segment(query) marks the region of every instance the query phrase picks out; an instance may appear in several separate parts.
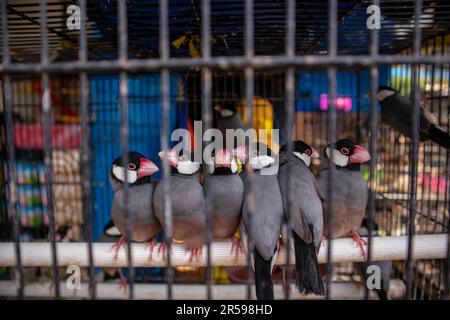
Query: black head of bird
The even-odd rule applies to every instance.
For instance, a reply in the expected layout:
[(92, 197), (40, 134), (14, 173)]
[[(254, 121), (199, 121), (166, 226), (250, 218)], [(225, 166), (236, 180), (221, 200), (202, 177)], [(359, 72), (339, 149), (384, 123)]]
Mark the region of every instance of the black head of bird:
[(319, 158), (319, 154), (315, 149), (304, 142), (304, 141), (300, 140), (296, 140), (296, 141), (291, 142), (289, 147), (287, 144), (286, 144), (281, 147), (280, 152), (287, 152), (290, 146), (290, 149), (293, 155), (305, 163), (308, 167), (311, 165), (312, 159)]
[[(335, 150), (333, 160), (334, 164), (339, 167), (352, 168), (359, 169), (360, 165), (361, 164), (370, 160), (371, 157), (368, 151), (363, 147), (357, 144), (349, 139), (340, 139), (334, 143)], [(328, 159), (331, 159), (331, 143), (325, 149), (325, 154)]]
[(396, 90), (388, 86), (379, 86), (377, 90), (376, 98), (378, 102), (382, 102), (389, 97), (399, 92)]
[(260, 170), (266, 168), (270, 166), (276, 162), (274, 153), (272, 151), (268, 146), (261, 142), (257, 142), (250, 145), (248, 152), (248, 157), (250, 166), (255, 170)]
[(117, 180), (121, 182), (127, 182), (132, 185), (144, 182), (149, 180), (150, 176), (159, 170), (157, 166), (150, 160), (146, 158), (141, 154), (137, 152), (131, 151), (127, 153), (128, 163), (124, 165), (124, 159), (123, 155), (115, 159), (112, 164), (111, 169), (112, 176)]
[(177, 148), (173, 148), (170, 150), (164, 151), (160, 151), (158, 154), (162, 161), (166, 158), (168, 161), (173, 173), (178, 173), (184, 175), (191, 175), (197, 173), (200, 169), (200, 163), (194, 161), (193, 157), (193, 153), (189, 150), (183, 149), (178, 150)]
[(214, 106), (214, 110), (219, 113), (221, 117), (226, 117), (234, 115), (237, 111), (235, 104), (232, 102), (221, 102), (223, 103), (219, 103)]
[(219, 175), (232, 174), (236, 174), (238, 171), (238, 164), (233, 156), (233, 152), (231, 152), (225, 149), (221, 149), (212, 154), (211, 162), (208, 166), (208, 170), (210, 174)]

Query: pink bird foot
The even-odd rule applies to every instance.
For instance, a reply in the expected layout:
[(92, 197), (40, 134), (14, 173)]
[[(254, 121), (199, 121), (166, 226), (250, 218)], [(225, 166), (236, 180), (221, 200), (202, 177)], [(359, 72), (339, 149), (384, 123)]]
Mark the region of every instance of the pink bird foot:
[(120, 289), (123, 290), (125, 291), (123, 292), (127, 292), (128, 286), (127, 281), (125, 277), (122, 272), (121, 268), (119, 268), (118, 271), (120, 278), (121, 283), (120, 285)]
[(114, 244), (112, 246), (110, 250), (115, 249), (114, 260), (117, 261), (118, 259), (118, 255), (121, 247), (125, 244), (126, 240), (125, 236), (121, 236), (121, 238)]
[(362, 256), (365, 257), (366, 257), (366, 255), (364, 247), (367, 243), (359, 234), (357, 231), (351, 231), (351, 234), (353, 239), (359, 247), (361, 251)]
[(190, 250), (191, 254), (189, 259), (189, 263), (192, 263), (194, 259), (194, 258), (199, 262), (201, 258), (203, 250), (203, 247), (197, 247)]
[(156, 247), (157, 243), (156, 237), (154, 238), (152, 238), (146, 245), (146, 250), (148, 247), (150, 251), (149, 255), (148, 260), (152, 260), (154, 249)]
[(234, 252), (235, 258), (237, 261), (240, 252), (244, 252), (243, 251), (240, 238), (234, 236), (232, 237), (231, 238), (232, 244), (230, 254), (233, 254)]
[[(161, 242), (158, 248), (158, 257), (160, 257), (162, 252), (162, 254), (164, 259), (167, 257), (167, 247), (165, 241)], [(170, 253), (172, 253), (172, 247), (170, 250)]]

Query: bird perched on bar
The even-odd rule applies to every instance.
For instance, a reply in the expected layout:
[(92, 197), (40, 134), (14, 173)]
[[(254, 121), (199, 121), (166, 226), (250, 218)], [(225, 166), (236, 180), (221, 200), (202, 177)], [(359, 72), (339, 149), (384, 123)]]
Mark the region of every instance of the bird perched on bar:
[[(114, 198), (111, 210), (111, 217), (115, 225), (122, 235), (117, 243), (112, 246), (115, 248), (115, 259), (117, 259), (119, 250), (126, 240), (126, 220), (127, 218), (131, 228), (129, 236), (132, 241), (141, 242), (149, 242), (150, 249), (150, 258), (156, 242), (156, 237), (161, 228), (161, 226), (153, 211), (152, 202), (152, 197), (155, 186), (157, 182), (151, 180), (151, 175), (158, 171), (158, 167), (151, 161), (138, 152), (130, 151), (128, 154), (128, 163), (124, 163), (123, 156), (116, 158), (111, 165), (110, 176), (110, 181), (114, 194)], [(124, 185), (126, 181), (129, 185), (128, 192), (128, 200), (125, 204), (125, 192)]]
[(332, 203), (332, 227), (328, 226), (329, 202), (328, 187), (329, 183), (330, 163), (332, 152), (331, 148), (332, 144), (327, 145), (325, 149), (325, 154), (326, 158), (320, 168), (317, 179), (318, 192), (323, 202), (324, 218), (324, 236), (327, 237), (331, 228), (332, 237), (337, 238), (351, 235), (354, 240), (360, 248), (362, 255), (365, 256), (364, 244), (366, 244), (365, 240), (359, 236), (358, 230), (363, 220), (368, 199), (368, 185), (360, 171), (361, 164), (370, 160), (371, 158), (369, 153), (366, 149), (349, 139), (341, 139), (334, 143), (335, 148), (333, 161), (336, 169), (333, 176)]
[[(206, 203), (202, 186), (200, 183), (200, 163), (193, 161), (190, 150), (178, 150), (175, 148), (167, 151), (161, 151), (159, 155), (161, 159), (167, 158), (171, 169), (170, 188), (170, 195), (172, 210), (173, 236), (174, 241), (184, 243), (187, 250), (191, 251), (190, 261), (192, 262), (194, 258), (200, 260), (205, 239), (205, 225)], [(153, 200), (153, 205), (156, 217), (160, 220), (164, 230), (167, 227), (164, 212), (164, 181), (161, 181), (155, 189)]]
[(244, 195), (244, 185), (242, 180), (238, 173), (238, 165), (231, 152), (225, 149), (221, 149), (214, 153), (208, 168), (209, 175), (203, 186), (207, 203), (212, 216), (212, 224), (213, 238), (218, 240), (231, 239), (233, 243), (232, 250), (237, 257), (239, 253), (240, 245), (239, 241), (235, 234), (239, 226)]
[[(398, 131), (409, 138), (413, 138), (413, 123), (414, 103), (409, 99), (399, 94), (400, 93), (391, 87), (383, 86), (379, 86), (376, 97), (381, 107), (381, 120), (389, 126)], [(419, 137), (420, 141), (430, 140), (447, 149), (450, 149), (450, 136), (443, 128), (438, 125), (436, 117), (421, 105), (419, 107)]]
[[(287, 144), (282, 146), (280, 150), (280, 166), (278, 174), (281, 192), (283, 199), (285, 215), (289, 215), (292, 227), (293, 247), (295, 254), (295, 259), (297, 286), (299, 293), (304, 294), (313, 293), (317, 295), (324, 295), (324, 288), (317, 259), (317, 254), (322, 239), (323, 225), (323, 212), (321, 200), (317, 191), (317, 184), (316, 179), (309, 168), (313, 158), (319, 158), (318, 152), (313, 148), (301, 140), (290, 142), (290, 148)], [(283, 228), (283, 238), (287, 239), (286, 228)], [(289, 157), (288, 148), (292, 153)]]
[[(392, 261), (387, 260), (383, 261), (371, 261), (369, 266), (368, 261), (354, 263), (355, 268), (365, 283), (368, 277), (367, 269), (370, 265), (379, 266), (381, 274), (380, 281), (380, 288), (375, 290), (380, 300), (389, 300), (389, 292), (390, 280), (393, 268)], [(359, 230), (360, 235), (364, 236), (368, 236), (370, 228), (368, 223), (372, 222), (372, 236), (379, 236), (379, 227), (375, 221), (366, 218), (363, 221), (361, 226)]]
[[(263, 300), (269, 300), (274, 298), (272, 278), (272, 272), (278, 252), (281, 227), (284, 213), (283, 208), (283, 200), (281, 194), (278, 178), (278, 167), (277, 160), (271, 150), (265, 144), (259, 143), (255, 143), (250, 146), (248, 153), (249, 164), (253, 172), (249, 177), (244, 173), (242, 174), (244, 182), (245, 191), (243, 209), (243, 223), (241, 223), (241, 232), (244, 249), (250, 256), (251, 262), (254, 269), (256, 293), (257, 298)], [(249, 240), (250, 247), (247, 247), (247, 240)]]

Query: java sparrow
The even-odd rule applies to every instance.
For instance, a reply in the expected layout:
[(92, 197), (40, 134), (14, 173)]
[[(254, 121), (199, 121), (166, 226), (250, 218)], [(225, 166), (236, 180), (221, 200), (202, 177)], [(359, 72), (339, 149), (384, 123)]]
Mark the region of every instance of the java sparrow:
[(234, 152), (231, 152), (225, 149), (219, 149), (213, 156), (208, 166), (209, 175), (203, 186), (207, 203), (211, 213), (213, 233), (213, 238), (217, 240), (222, 240), (231, 238), (233, 242), (232, 252), (235, 251), (238, 256), (240, 244), (234, 235), (239, 226), (244, 195), (244, 185), (242, 180), (238, 173), (238, 165), (233, 156)]
[[(369, 152), (361, 146), (348, 139), (342, 139), (335, 142), (334, 163), (336, 169), (334, 172), (333, 207), (332, 226), (332, 234), (333, 238), (338, 238), (350, 234), (359, 246), (364, 257), (365, 255), (364, 246), (365, 240), (361, 238), (357, 231), (363, 220), (368, 199), (368, 185), (360, 171), (360, 165), (365, 162), (371, 159)], [(330, 169), (329, 169), (331, 154), (331, 144), (325, 148), (325, 154), (326, 158), (321, 165), (317, 179), (318, 191), (323, 202), (324, 218), (324, 236), (328, 238), (328, 205), (329, 201), (328, 196), (329, 175)]]
[[(157, 182), (151, 180), (151, 175), (158, 171), (158, 167), (151, 161), (138, 152), (128, 152), (128, 163), (124, 165), (122, 156), (115, 159), (111, 165), (110, 176), (110, 181), (114, 194), (114, 198), (111, 210), (111, 217), (115, 225), (122, 235), (119, 241), (113, 246), (116, 250), (115, 255), (115, 259), (117, 259), (118, 253), (125, 241), (126, 223), (125, 225), (126, 212), (128, 212), (128, 217), (131, 228), (130, 239), (137, 242), (146, 242), (151, 240), (151, 249), (156, 243), (156, 237), (161, 228), (159, 221), (155, 216), (152, 205), (152, 197), (155, 186)], [(126, 180), (129, 184), (128, 195), (128, 201), (125, 205), (125, 191), (123, 187)], [(127, 204), (127, 210), (124, 209)]]
[[(182, 149), (179, 153), (174, 147), (172, 150), (162, 151), (158, 154), (162, 160), (165, 156), (168, 161), (171, 169), (170, 186), (170, 195), (172, 210), (173, 239), (177, 242), (183, 242), (187, 250), (191, 251), (190, 262), (195, 257), (198, 261), (201, 256), (203, 246), (206, 240), (205, 226), (206, 204), (202, 185), (200, 183), (200, 163), (194, 162)], [(157, 217), (165, 230), (166, 224), (164, 212), (164, 181), (161, 181), (155, 189), (153, 200), (153, 205), (156, 217)]]
[[(323, 214), (322, 203), (317, 191), (317, 184), (316, 179), (309, 168), (312, 159), (320, 157), (318, 152), (303, 141), (298, 140), (290, 143), (292, 155), (288, 156), (288, 145), (284, 145), (280, 150), (279, 182), (283, 199), (285, 215), (289, 214), (291, 222), (295, 258), (297, 285), (299, 293), (304, 294), (313, 293), (317, 295), (324, 295), (324, 287), (321, 279), (317, 256), (322, 238), (323, 226)], [(283, 228), (284, 233), (286, 232), (286, 228)], [(283, 234), (284, 239), (287, 234)]]
[[(413, 115), (414, 105), (412, 101), (406, 97), (400, 95), (396, 90), (386, 86), (379, 86), (376, 97), (381, 107), (381, 120), (391, 127), (409, 138), (413, 138)], [(435, 117), (427, 110), (421, 106), (419, 106), (419, 135), (420, 141), (431, 140), (443, 147), (450, 150), (450, 135), (439, 126)]]
[(226, 103), (220, 103), (215, 105), (214, 109), (218, 114), (217, 122), (216, 127), (222, 132), (223, 138), (223, 148), (231, 151), (231, 149), (243, 145), (246, 141), (234, 138), (234, 142), (233, 146), (228, 146), (232, 141), (227, 141), (226, 137), (226, 129), (234, 129), (232, 130), (240, 129), (245, 129), (240, 116), (234, 104), (230, 102)]
[[(389, 292), (390, 280), (393, 268), (392, 261), (387, 260), (385, 261), (371, 261), (371, 265), (379, 266), (381, 274), (380, 285), (380, 289), (375, 289), (376, 292), (380, 300), (389, 300)], [(373, 221), (366, 218), (363, 221), (361, 226), (359, 230), (360, 235), (364, 236), (368, 236), (370, 228), (369, 225), (370, 221), (372, 221), (372, 236), (378, 236), (379, 226)], [(354, 264), (355, 268), (360, 275), (362, 279), (366, 282), (368, 277), (367, 270), (369, 266), (367, 261), (363, 262), (358, 262)]]
[[(248, 160), (253, 172), (248, 178), (245, 172), (240, 175), (243, 176), (245, 191), (243, 209), (243, 221), (240, 228), (245, 251), (250, 255), (250, 260), (254, 269), (255, 279), (256, 295), (258, 299), (268, 300), (274, 298), (273, 287), (271, 276), (279, 248), (279, 242), (281, 227), (284, 215), (282, 198), (277, 174), (278, 168), (277, 160), (272, 152), (265, 144), (259, 143), (255, 143), (249, 148), (248, 155)], [(249, 242), (250, 248), (247, 247), (247, 241)]]

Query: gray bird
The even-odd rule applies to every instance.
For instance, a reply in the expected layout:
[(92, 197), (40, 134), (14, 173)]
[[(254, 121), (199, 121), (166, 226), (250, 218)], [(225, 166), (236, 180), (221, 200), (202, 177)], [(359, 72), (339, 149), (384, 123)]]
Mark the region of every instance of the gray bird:
[[(239, 129), (244, 129), (244, 127), (240, 116), (237, 112), (237, 110), (234, 103), (230, 102), (225, 103), (219, 103), (214, 106), (214, 110), (218, 113), (217, 124), (217, 128), (222, 132), (223, 138), (223, 148), (230, 150), (233, 148), (241, 146), (245, 143), (244, 139), (237, 139), (235, 136), (234, 141), (228, 141), (226, 137), (226, 129), (232, 129), (234, 130)], [(233, 146), (227, 146), (232, 142), (234, 142)]]
[(302, 141), (298, 140), (291, 143), (292, 156), (288, 157), (288, 146), (284, 145), (280, 150), (280, 157), (279, 180), (284, 206), (285, 214), (289, 214), (291, 221), (295, 258), (297, 285), (299, 293), (304, 294), (313, 293), (317, 295), (324, 295), (324, 288), (320, 273), (317, 257), (317, 253), (319, 249), (322, 238), (323, 226), (323, 212), (321, 200), (317, 192), (317, 185), (316, 179), (309, 169), (312, 159), (320, 157), (317, 151)]
[[(179, 153), (175, 148), (169, 151), (159, 153), (160, 159), (166, 157), (169, 162), (171, 170), (170, 187), (170, 193), (172, 212), (173, 237), (175, 242), (182, 242), (191, 253), (190, 261), (192, 262), (193, 258), (200, 260), (205, 239), (205, 225), (206, 203), (202, 186), (199, 179), (200, 164), (191, 160), (183, 151)], [(155, 214), (165, 230), (166, 226), (164, 211), (164, 181), (161, 181), (155, 189), (153, 200), (153, 205)]]
[[(379, 86), (376, 97), (381, 107), (381, 120), (389, 126), (398, 131), (409, 138), (413, 138), (413, 115), (414, 105), (411, 100), (399, 94), (396, 90), (386, 86)], [(450, 148), (450, 136), (443, 128), (439, 126), (435, 117), (427, 110), (421, 106), (419, 108), (419, 135), (420, 141), (430, 140), (449, 150)]]
[[(137, 242), (144, 242), (151, 241), (152, 248), (156, 243), (156, 237), (161, 228), (161, 226), (154, 214), (152, 204), (152, 197), (156, 182), (151, 181), (151, 175), (158, 171), (158, 167), (151, 161), (138, 152), (128, 152), (128, 163), (124, 165), (122, 156), (115, 159), (112, 164), (110, 174), (110, 181), (114, 194), (114, 198), (111, 210), (111, 217), (115, 225), (122, 235), (119, 241), (113, 246), (116, 250), (115, 255), (116, 260), (120, 247), (125, 243), (126, 226), (125, 221), (127, 211), (128, 217), (131, 228), (130, 239)], [(123, 188), (125, 180), (129, 183), (127, 209), (125, 211), (125, 191)]]
[(220, 149), (215, 153), (211, 163), (208, 166), (209, 175), (203, 186), (207, 203), (211, 212), (212, 219), (213, 237), (217, 240), (222, 240), (231, 238), (233, 242), (233, 250), (238, 256), (240, 244), (234, 235), (239, 226), (244, 195), (244, 185), (241, 178), (238, 174), (238, 166), (230, 151), (224, 149)]
[[(371, 265), (379, 266), (381, 272), (380, 283), (380, 288), (375, 290), (380, 300), (389, 300), (389, 290), (390, 282), (393, 266), (392, 261), (387, 260), (385, 261), (371, 261)], [(374, 221), (367, 219), (364, 219), (361, 226), (359, 230), (360, 235), (365, 236), (369, 236), (369, 225), (370, 221), (372, 221), (372, 236), (378, 236), (379, 227)], [(368, 277), (367, 270), (369, 266), (367, 262), (359, 262), (354, 264), (355, 268), (360, 275), (362, 279), (366, 282)]]
[[(364, 246), (365, 242), (357, 232), (363, 220), (368, 199), (368, 187), (367, 182), (362, 175), (360, 171), (360, 164), (370, 160), (370, 155), (366, 149), (348, 139), (342, 139), (335, 142), (334, 162), (336, 169), (334, 173), (333, 205), (332, 228), (332, 234), (333, 238), (339, 238), (350, 234), (359, 246), (364, 257), (365, 255)], [(317, 181), (319, 195), (323, 201), (324, 219), (324, 236), (328, 237), (328, 210), (329, 161), (331, 154), (331, 148), (329, 144), (325, 149), (325, 155), (327, 158), (319, 170)]]
[[(241, 224), (241, 232), (244, 248), (250, 256), (251, 262), (254, 268), (255, 274), (255, 279), (256, 295), (258, 299), (269, 300), (274, 298), (273, 287), (271, 275), (279, 247), (280, 232), (284, 214), (283, 207), (283, 200), (281, 194), (277, 173), (278, 166), (277, 161), (269, 148), (265, 145), (261, 143), (256, 143), (251, 146), (249, 152), (249, 164), (253, 170), (251, 181), (248, 181), (246, 174), (243, 174), (245, 193), (243, 208), (243, 224)], [(250, 186), (252, 191), (252, 197), (246, 197)], [(246, 247), (247, 243), (247, 237), (249, 237), (250, 248)]]

